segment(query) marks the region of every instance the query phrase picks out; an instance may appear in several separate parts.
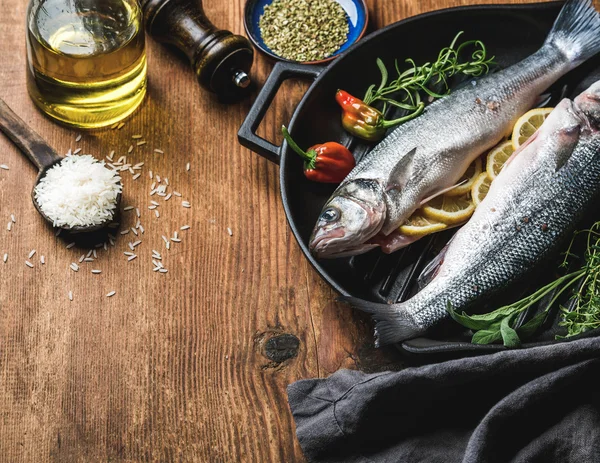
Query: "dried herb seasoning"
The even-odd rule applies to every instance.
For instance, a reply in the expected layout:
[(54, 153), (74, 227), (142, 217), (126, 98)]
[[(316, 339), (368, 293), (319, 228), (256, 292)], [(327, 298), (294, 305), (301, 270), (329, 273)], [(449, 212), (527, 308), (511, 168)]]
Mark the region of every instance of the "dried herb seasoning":
[(339, 3), (333, 0), (275, 0), (269, 5), (265, 6), (264, 12), (259, 21), (259, 27), (263, 41), (274, 53), (286, 59), (301, 62), (320, 60), (329, 57), (334, 53), (346, 42), (349, 30), (346, 13)]

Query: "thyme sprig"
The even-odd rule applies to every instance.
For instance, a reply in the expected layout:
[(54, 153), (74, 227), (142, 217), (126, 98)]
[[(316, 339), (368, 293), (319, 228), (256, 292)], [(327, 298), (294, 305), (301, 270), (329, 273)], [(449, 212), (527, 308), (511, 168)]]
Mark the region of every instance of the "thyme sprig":
[[(377, 65), (381, 74), (381, 81), (379, 85), (371, 85), (367, 90), (363, 101), (368, 105), (372, 105), (377, 102), (383, 102), (383, 113), (390, 104), (408, 112), (403, 121), (419, 115), (425, 106), (421, 93), (427, 95), (432, 99), (440, 98), (450, 93), (449, 79), (458, 74), (475, 77), (488, 73), (494, 62), (494, 57), (488, 58), (486, 48), (483, 42), (479, 40), (466, 41), (457, 46), (458, 39), (463, 34), (462, 30), (454, 38), (450, 46), (442, 49), (437, 57), (436, 61), (418, 66), (413, 59), (407, 59), (406, 63), (410, 64), (410, 68), (402, 72), (396, 59), (394, 68), (399, 76), (388, 84), (389, 74), (387, 68), (381, 59), (377, 57)], [(461, 56), (468, 47), (474, 47), (468, 59), (463, 61)]]
[(572, 309), (561, 306), (562, 320), (559, 325), (567, 328), (567, 334), (558, 338), (566, 338), (578, 335), (584, 332), (600, 327), (600, 222), (596, 222), (590, 229), (577, 232), (570, 244), (562, 265), (567, 266), (569, 257), (573, 256), (571, 251), (576, 237), (581, 234), (586, 234), (586, 247), (581, 278), (582, 282), (575, 293)]

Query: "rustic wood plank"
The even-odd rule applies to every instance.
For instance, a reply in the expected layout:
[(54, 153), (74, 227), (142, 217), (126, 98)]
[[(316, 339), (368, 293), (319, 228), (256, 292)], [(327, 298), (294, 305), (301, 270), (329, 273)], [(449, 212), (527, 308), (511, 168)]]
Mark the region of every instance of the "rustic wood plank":
[[(62, 154), (75, 146), (100, 157), (114, 150), (125, 156), (133, 134), (143, 134), (149, 144), (135, 149), (128, 159), (145, 164), (141, 177), (135, 182), (126, 174), (123, 205), (139, 206), (145, 230), (136, 260), (128, 263), (123, 253), (133, 235), (118, 236), (116, 247), (99, 251), (99, 260), (76, 273), (68, 268), (86, 250), (65, 248), (65, 242), (55, 237), (32, 207), (29, 193), (36, 170), (0, 135), (0, 162), (10, 165), (10, 171), (0, 171), (0, 256), (9, 253), (7, 265), (0, 262), (0, 454), (5, 462), (117, 461), (282, 462), (302, 461), (284, 388), (297, 379), (328, 375), (342, 367), (370, 369), (397, 368), (398, 356), (391, 350), (374, 352), (368, 319), (333, 302), (335, 294), (308, 265), (287, 226), (279, 195), (278, 168), (238, 145), (235, 136), (251, 101), (225, 107), (199, 88), (186, 63), (171, 50), (148, 40), (150, 90), (147, 100), (121, 131), (107, 130), (85, 133), (80, 143), (75, 142), (76, 132), (56, 125), (36, 111), (25, 89), (25, 1), (0, 0), (0, 97)], [(379, 27), (414, 14), (440, 8), (493, 1), (439, 0), (368, 0), (373, 24)], [(259, 132), (268, 139), (279, 140), (279, 126), (288, 121), (308, 84), (289, 81), (279, 93)], [(242, 34), (243, 1), (205, 1), (205, 12), (217, 26)], [(161, 203), (159, 219), (149, 209), (149, 169), (163, 177), (194, 206), (183, 210), (178, 197)], [(297, 356), (279, 364), (262, 355), (269, 338), (290, 333), (300, 340)], [(160, 235), (169, 235), (186, 223), (192, 230), (178, 232), (184, 241), (166, 252)], [(258, 55), (252, 73), (259, 84), (264, 82), (273, 64)], [(160, 250), (169, 273), (162, 276), (151, 272), (150, 250)], [(34, 269), (23, 264), (31, 248), (37, 250)], [(135, 211), (123, 213), (124, 227), (135, 225)], [(5, 230), (12, 213), (18, 219), (12, 231)], [(91, 275), (91, 267), (103, 269), (102, 275)], [(111, 289), (117, 291), (113, 299), (104, 297)], [(38, 263), (41, 253), (47, 258), (44, 267)], [(153, 148), (163, 149), (165, 154), (153, 154)], [(74, 301), (68, 301), (68, 291), (73, 291)]]

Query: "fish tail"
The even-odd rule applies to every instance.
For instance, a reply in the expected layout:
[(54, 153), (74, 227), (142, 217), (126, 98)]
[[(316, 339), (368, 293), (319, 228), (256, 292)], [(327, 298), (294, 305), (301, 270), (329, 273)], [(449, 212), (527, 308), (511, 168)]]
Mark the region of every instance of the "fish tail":
[(409, 339), (416, 337), (424, 333), (424, 329), (418, 325), (414, 318), (406, 309), (403, 304), (397, 304), (391, 305), (371, 302), (352, 297), (340, 297), (339, 300), (348, 304), (355, 308), (371, 314), (375, 324), (375, 346), (379, 347), (384, 345), (397, 343)]
[(545, 45), (549, 45), (558, 49), (572, 63), (573, 67), (590, 58), (600, 51), (600, 15), (593, 5), (591, 0), (567, 0), (560, 12), (546, 40)]

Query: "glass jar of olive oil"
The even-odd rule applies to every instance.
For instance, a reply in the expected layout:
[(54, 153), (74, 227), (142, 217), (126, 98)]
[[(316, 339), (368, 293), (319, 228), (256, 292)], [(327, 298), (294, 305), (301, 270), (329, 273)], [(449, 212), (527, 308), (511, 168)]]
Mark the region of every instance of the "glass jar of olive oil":
[(28, 67), (28, 90), (35, 104), (48, 115), (66, 124), (83, 128), (97, 128), (114, 124), (128, 116), (141, 104), (146, 92), (146, 73), (145, 40), (140, 6), (136, 0), (32, 0), (28, 8), (27, 39)]

